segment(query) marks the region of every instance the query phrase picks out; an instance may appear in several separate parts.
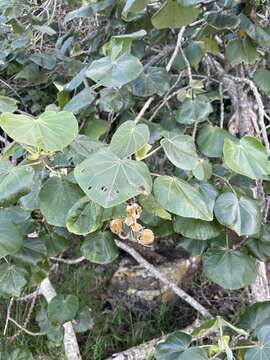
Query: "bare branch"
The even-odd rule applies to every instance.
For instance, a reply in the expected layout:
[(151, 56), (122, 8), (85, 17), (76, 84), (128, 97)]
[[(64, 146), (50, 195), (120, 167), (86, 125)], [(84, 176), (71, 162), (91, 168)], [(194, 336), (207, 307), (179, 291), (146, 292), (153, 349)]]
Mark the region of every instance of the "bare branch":
[(136, 117), (134, 121), (136, 125), (137, 124), (143, 116), (153, 101), (154, 100), (154, 96), (151, 97), (147, 100), (137, 116)]
[(50, 261), (51, 260), (55, 261), (60, 262), (71, 265), (80, 263), (81, 262), (85, 260), (86, 260), (86, 258), (82, 256), (82, 257), (75, 259), (66, 259), (55, 257), (50, 257)]
[(159, 272), (156, 267), (155, 267), (144, 259), (138, 252), (120, 240), (116, 240), (116, 243), (119, 248), (125, 251), (134, 258), (137, 262), (148, 270), (154, 277), (160, 281), (169, 288), (177, 295), (186, 302), (192, 307), (200, 313), (203, 317), (212, 318), (212, 316), (205, 307), (204, 307), (193, 298), (175, 284), (169, 281), (166, 276)]

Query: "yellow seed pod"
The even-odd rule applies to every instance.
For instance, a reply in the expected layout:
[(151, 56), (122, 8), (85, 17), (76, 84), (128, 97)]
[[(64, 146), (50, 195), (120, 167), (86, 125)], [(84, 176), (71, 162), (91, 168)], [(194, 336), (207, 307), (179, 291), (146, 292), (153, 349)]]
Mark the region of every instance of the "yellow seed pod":
[(147, 246), (151, 245), (154, 241), (154, 234), (152, 230), (148, 229), (145, 229), (141, 231), (138, 238), (139, 243), (141, 243), (143, 245)]
[(141, 208), (137, 203), (132, 204), (131, 206), (127, 206), (126, 211), (128, 219), (130, 217), (134, 219), (138, 219), (140, 217), (142, 209)]
[(116, 234), (120, 234), (122, 232), (123, 228), (123, 224), (122, 220), (118, 219), (115, 219), (110, 222), (110, 228), (112, 232)]
[(142, 225), (138, 223), (135, 223), (131, 225), (131, 228), (134, 233), (139, 233), (142, 229)]

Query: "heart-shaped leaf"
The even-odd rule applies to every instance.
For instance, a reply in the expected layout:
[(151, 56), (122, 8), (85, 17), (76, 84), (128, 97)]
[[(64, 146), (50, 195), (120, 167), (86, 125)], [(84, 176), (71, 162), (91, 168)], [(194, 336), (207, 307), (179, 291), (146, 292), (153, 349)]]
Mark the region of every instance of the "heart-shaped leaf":
[(10, 162), (6, 161), (0, 161), (0, 206), (7, 206), (15, 203), (23, 196), (29, 193), (33, 186), (34, 176), (34, 172), (31, 166), (26, 165), (13, 167)]
[(206, 240), (214, 238), (220, 235), (221, 231), (221, 228), (215, 221), (213, 222), (204, 221), (199, 219), (195, 219), (187, 218), (176, 216), (174, 223), (174, 228), (175, 232), (180, 234), (188, 238), (196, 240)]
[(197, 142), (199, 149), (205, 156), (212, 157), (221, 157), (223, 153), (224, 140), (227, 138), (233, 141), (237, 141), (237, 138), (233, 137), (229, 132), (224, 129), (220, 128), (216, 126), (207, 125), (198, 131)]
[(18, 101), (12, 98), (0, 95), (0, 113), (9, 112), (7, 113), (12, 113), (17, 110), (17, 105)]
[(191, 136), (185, 135), (179, 135), (171, 133), (167, 133), (164, 139), (161, 140), (161, 144), (169, 160), (177, 167), (184, 170), (192, 170), (196, 168), (198, 164), (199, 160), (196, 150), (194, 142)]
[(174, 214), (179, 215), (184, 217), (200, 219), (204, 220), (209, 221), (213, 220), (213, 215), (212, 211), (209, 207), (202, 193), (196, 188), (185, 181), (175, 177), (164, 176), (160, 176), (155, 180), (154, 185), (154, 193), (155, 197), (162, 207)]
[(246, 235), (244, 236), (254, 235), (260, 231), (262, 218), (261, 217), (261, 211), (259, 203), (256, 201), (244, 196), (237, 197), (233, 192), (227, 192), (222, 194), (217, 198), (214, 210), (215, 215), (219, 223), (231, 229), (236, 232), (239, 236)]
[(105, 208), (113, 207), (122, 203), (131, 198), (140, 194), (148, 194), (151, 192), (152, 182), (148, 168), (144, 163), (126, 159), (121, 159), (108, 149), (102, 149), (88, 158), (76, 167), (74, 173), (77, 182), (90, 199)]
[(257, 328), (256, 334), (259, 341), (259, 342), (254, 348), (250, 349), (245, 353), (244, 360), (269, 360), (270, 358), (270, 325), (266, 325), (262, 327), (258, 329)]
[(113, 61), (109, 56), (100, 59), (92, 62), (92, 63), (85, 73), (87, 77), (93, 80), (99, 84), (108, 87), (120, 87), (136, 79), (143, 71), (143, 67), (138, 58), (130, 54), (126, 54), (121, 56), (117, 59)]
[(18, 266), (6, 264), (7, 263), (0, 265), (0, 296), (7, 297), (16, 296), (16, 297), (20, 296), (22, 290), (26, 284), (27, 282), (26, 278), (27, 274), (27, 271), (23, 268)]
[(201, 122), (206, 120), (208, 116), (213, 110), (211, 103), (206, 98), (202, 96), (199, 96), (194, 99), (190, 99), (188, 98), (184, 100), (180, 107), (176, 112), (176, 121), (179, 123), (187, 125), (191, 125), (195, 123), (196, 122)]
[(216, 283), (222, 287), (226, 289), (239, 289), (243, 287), (247, 286), (251, 284), (255, 281), (257, 274), (255, 259), (252, 258), (239, 251), (237, 251), (226, 249), (210, 249), (203, 257), (203, 267), (206, 274), (210, 280)]
[(114, 241), (112, 233), (108, 231), (103, 232), (96, 232), (98, 233), (87, 235), (81, 247), (81, 251), (84, 257), (93, 263), (104, 264), (110, 263), (116, 259), (118, 255), (118, 249)]
[(75, 318), (79, 308), (79, 304), (78, 299), (75, 295), (68, 295), (66, 298), (62, 295), (57, 295), (49, 302), (48, 307), (48, 316), (50, 321), (54, 324), (63, 324), (68, 321), (70, 321)]
[(208, 24), (215, 28), (216, 29), (220, 30), (227, 29), (235, 29), (240, 23), (240, 17), (230, 13), (226, 13), (222, 11), (222, 12), (215, 13), (208, 16), (207, 19)]
[(117, 129), (113, 136), (111, 140), (110, 147), (111, 151), (117, 155), (121, 158), (123, 158), (133, 154), (140, 149), (149, 141), (150, 135), (149, 131), (148, 126), (144, 124), (140, 124), (136, 125), (134, 121), (126, 121)]
[(224, 154), (224, 161), (227, 167), (235, 172), (246, 176), (252, 179), (263, 179), (266, 175), (270, 174), (270, 163), (268, 160), (268, 156), (267, 152), (265, 148), (257, 138), (250, 136), (245, 136), (237, 143), (233, 142), (229, 139), (225, 139), (223, 152)]
[(64, 227), (66, 224), (66, 218), (69, 211), (72, 207), (83, 195), (83, 193), (79, 187), (75, 184), (69, 182), (64, 178), (54, 176), (47, 180), (44, 184), (40, 192), (39, 197), (39, 201), (41, 213), (43, 214), (49, 224)]
[(167, 360), (178, 359), (178, 356), (189, 347), (190, 343), (191, 345), (192, 338), (190, 335), (183, 332), (177, 331), (170, 335), (163, 341), (159, 343), (156, 347), (155, 352), (155, 359), (158, 360)]
[(176, 29), (191, 23), (196, 19), (199, 14), (200, 10), (197, 8), (191, 7), (185, 8), (187, 7), (182, 7), (178, 5), (177, 1), (171, 0), (167, 0), (164, 4), (153, 16), (151, 20), (153, 25), (157, 29), (165, 29), (167, 28)]
[(93, 232), (97, 230), (101, 223), (102, 215), (102, 208), (89, 199), (86, 195), (80, 199), (72, 206), (67, 215), (66, 222), (67, 229), (72, 233), (79, 235), (85, 235), (89, 233)]
[(9, 220), (1, 219), (0, 220), (0, 258), (16, 253), (22, 246), (23, 242), (23, 238), (22, 235), (14, 223)]
[(22, 115), (7, 113), (2, 114), (0, 117), (0, 125), (5, 132), (14, 140), (25, 145), (28, 145), (38, 147), (45, 151), (50, 152), (60, 151), (70, 144), (77, 135), (78, 131), (78, 124), (76, 119), (73, 114), (65, 111), (59, 112), (48, 111), (43, 113), (36, 119), (26, 115)]

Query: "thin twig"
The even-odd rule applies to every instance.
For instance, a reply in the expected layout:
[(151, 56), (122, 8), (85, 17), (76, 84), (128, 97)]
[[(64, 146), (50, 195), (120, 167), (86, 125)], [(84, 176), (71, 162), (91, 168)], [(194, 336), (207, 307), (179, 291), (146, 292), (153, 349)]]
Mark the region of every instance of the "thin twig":
[(154, 100), (154, 96), (151, 97), (147, 100), (137, 116), (136, 117), (134, 121), (136, 125), (137, 124), (143, 116), (153, 101)]
[(166, 71), (169, 72), (175, 60), (176, 56), (177, 56), (179, 51), (181, 51), (181, 44), (184, 33), (186, 29), (185, 25), (184, 27), (181, 28), (178, 34), (177, 41), (174, 51), (166, 67)]
[(82, 256), (82, 257), (75, 259), (66, 259), (55, 257), (50, 257), (50, 260), (57, 261), (57, 262), (61, 262), (63, 263), (72, 265), (73, 264), (77, 264), (85, 260), (86, 260), (86, 258)]
[(115, 240), (118, 247), (126, 252), (134, 258), (137, 262), (148, 270), (154, 277), (160, 281), (169, 288), (177, 295), (195, 309), (203, 316), (209, 318), (213, 318), (206, 308), (204, 307), (193, 298), (175, 284), (168, 280), (166, 276), (159, 272), (156, 267), (155, 267), (147, 261), (135, 250), (123, 242), (119, 240)]
[(13, 323), (22, 331), (26, 333), (31, 336), (42, 336), (47, 334), (44, 332), (39, 332), (35, 333), (31, 331), (28, 330), (18, 323), (13, 318), (9, 318), (9, 320)]
[(12, 297), (10, 300), (9, 305), (7, 311), (7, 313), (5, 325), (3, 335), (5, 336), (7, 331), (8, 325), (8, 323), (10, 319), (10, 314), (13, 303), (14, 302), (14, 298)]

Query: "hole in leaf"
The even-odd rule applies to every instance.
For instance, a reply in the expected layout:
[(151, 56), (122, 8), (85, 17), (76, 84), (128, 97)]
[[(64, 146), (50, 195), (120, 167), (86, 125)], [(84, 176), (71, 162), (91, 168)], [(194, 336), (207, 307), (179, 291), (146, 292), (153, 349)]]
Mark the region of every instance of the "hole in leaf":
[(141, 192), (145, 192), (145, 190), (146, 190), (144, 185), (140, 185), (142, 186), (139, 186), (139, 191)]
[(102, 186), (101, 189), (104, 193), (105, 192), (109, 189), (105, 186)]
[(88, 185), (88, 190), (91, 190), (92, 188), (91, 184), (89, 187)]

